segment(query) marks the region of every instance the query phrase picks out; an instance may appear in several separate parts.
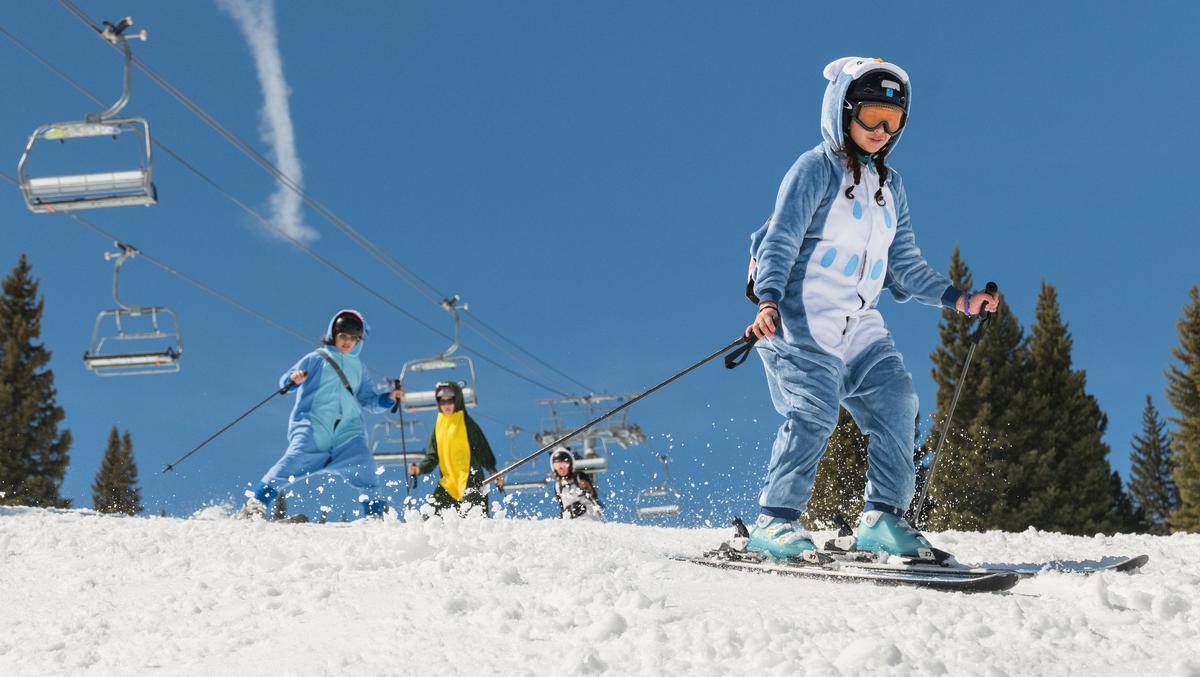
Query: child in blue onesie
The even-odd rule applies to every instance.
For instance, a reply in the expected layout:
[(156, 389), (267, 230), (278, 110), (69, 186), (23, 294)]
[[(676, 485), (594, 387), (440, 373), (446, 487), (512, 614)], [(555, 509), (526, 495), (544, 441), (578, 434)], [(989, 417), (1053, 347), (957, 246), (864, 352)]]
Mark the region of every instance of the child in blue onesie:
[(816, 546), (797, 520), (810, 500), (817, 465), (837, 421), (839, 405), (845, 407), (869, 438), (866, 504), (856, 532), (856, 548), (906, 556), (932, 556), (930, 543), (902, 518), (914, 494), (915, 474), (912, 452), (918, 404), (912, 380), (876, 306), (884, 287), (901, 303), (912, 297), (925, 304), (955, 308), (969, 316), (998, 308), (995, 294), (962, 292), (927, 264), (916, 245), (901, 177), (885, 163), (907, 123), (911, 98), (909, 78), (900, 67), (877, 59), (847, 57), (832, 62), (823, 70), (828, 83), (822, 106), (822, 144), (800, 156), (782, 182), (771, 219), (752, 236), (750, 294), (760, 305), (756, 318), (746, 330), (755, 334), (774, 406), (785, 419), (777, 433), (748, 548), (780, 558), (797, 556)]
[(362, 419), (363, 407), (376, 414), (385, 411), (403, 396), (402, 388), (376, 394), (358, 354), (370, 330), (360, 312), (353, 310), (341, 310), (334, 316), (322, 341), (323, 346), (305, 356), (281, 376), (280, 387), (298, 386), (296, 401), (290, 416), (288, 431), (289, 444), (283, 456), (247, 494), (247, 502), (238, 515), (240, 519), (261, 517), (278, 494), (290, 484), (317, 473), (339, 474), (358, 494), (364, 515), (382, 515), (386, 504), (379, 496), (379, 482)]

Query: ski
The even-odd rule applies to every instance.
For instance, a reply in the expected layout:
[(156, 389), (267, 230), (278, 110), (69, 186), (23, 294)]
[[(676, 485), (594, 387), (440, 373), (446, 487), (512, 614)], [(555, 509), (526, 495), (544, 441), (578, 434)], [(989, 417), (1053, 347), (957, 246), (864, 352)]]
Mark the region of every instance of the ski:
[(753, 553), (740, 552), (724, 543), (720, 549), (708, 552), (699, 557), (677, 556), (672, 559), (723, 569), (812, 578), (843, 582), (866, 582), (881, 585), (916, 587), (944, 591), (954, 591), (968, 593), (1005, 591), (1016, 585), (1022, 577), (1015, 572), (985, 570), (933, 565), (926, 567), (907, 565), (873, 564), (836, 558), (824, 553), (814, 552), (806, 559), (773, 560)]
[(1149, 562), (1147, 553), (1135, 556), (1109, 556), (1096, 560), (1052, 560), (1036, 563), (1010, 564), (980, 564), (975, 566), (985, 569), (999, 571), (1009, 571), (1024, 577), (1031, 577), (1050, 572), (1059, 573), (1088, 575), (1107, 571), (1129, 573), (1137, 571)]

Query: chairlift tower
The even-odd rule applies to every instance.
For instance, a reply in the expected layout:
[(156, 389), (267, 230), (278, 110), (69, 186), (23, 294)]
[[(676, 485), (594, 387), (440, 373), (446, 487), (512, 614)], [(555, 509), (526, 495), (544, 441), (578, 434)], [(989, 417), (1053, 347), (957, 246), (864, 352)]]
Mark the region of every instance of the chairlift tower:
[[(119, 47), (124, 54), (123, 87), (122, 96), (105, 111), (87, 114), (83, 121), (50, 123), (37, 128), (30, 137), (18, 164), (19, 183), (27, 206), (34, 213), (49, 213), (108, 207), (156, 204), (157, 192), (152, 180), (152, 141), (148, 122), (143, 118), (118, 116), (128, 102), (130, 95), (132, 53), (128, 44), (129, 39), (147, 40), (145, 29), (135, 34), (125, 33), (133, 23), (130, 16), (115, 24), (106, 21), (100, 35), (111, 44)], [(66, 142), (86, 138), (109, 137), (115, 139), (122, 134), (130, 134), (138, 137), (141, 148), (141, 162), (137, 168), (69, 175), (29, 176), (28, 162), (36, 147), (50, 141)]]

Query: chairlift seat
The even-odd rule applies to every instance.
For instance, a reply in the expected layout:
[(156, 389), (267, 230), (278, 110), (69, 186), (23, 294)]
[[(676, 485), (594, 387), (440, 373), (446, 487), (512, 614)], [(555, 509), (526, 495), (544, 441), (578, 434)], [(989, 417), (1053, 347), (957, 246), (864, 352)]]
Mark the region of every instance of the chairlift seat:
[(373, 453), (373, 458), (376, 463), (383, 464), (401, 464), (418, 463), (423, 459), (425, 455), (423, 451), (413, 451), (411, 452), (377, 452)]
[[(436, 411), (438, 409), (436, 399), (436, 390), (405, 392), (401, 403), (406, 412)], [(462, 390), (465, 407), (473, 407), (477, 405), (477, 399), (475, 389), (463, 384)]]
[(423, 460), (426, 441), (416, 430), (422, 425), (419, 421), (407, 421), (402, 429), (398, 421), (389, 420), (377, 423), (372, 427), (370, 438), (370, 449), (375, 462), (383, 465), (416, 463)]
[(590, 456), (573, 460), (573, 469), (577, 471), (582, 471), (591, 474), (597, 474), (607, 472), (607, 458), (603, 456)]
[[(183, 349), (182, 339), (178, 318), (170, 308), (133, 306), (103, 311), (98, 314), (95, 322), (91, 346), (84, 356), (85, 367), (101, 376), (114, 376), (137, 375), (179, 372)], [(150, 317), (150, 328), (142, 331), (130, 331), (123, 323), (134, 317)], [(170, 344), (158, 350), (112, 350), (113, 344), (144, 347), (152, 343), (160, 346), (165, 340)], [(111, 318), (115, 332), (101, 334), (101, 329), (106, 323), (106, 318)], [(170, 331), (165, 331), (159, 321), (160, 316), (171, 317)]]
[[(151, 140), (148, 123), (142, 118), (129, 118), (98, 123), (59, 123), (41, 126), (31, 136), (18, 165), (21, 188), (28, 208), (35, 213), (48, 213), (121, 206), (150, 205), (157, 203), (157, 192), (152, 180)], [(142, 166), (136, 169), (55, 176), (31, 177), (26, 174), (26, 164), (37, 139), (64, 141), (70, 139), (115, 135), (123, 132), (138, 132), (144, 139), (144, 156)]]
[(639, 518), (648, 518), (674, 516), (679, 514), (680, 508), (678, 504), (666, 504), (668, 505), (640, 507), (637, 508), (637, 514)]
[(547, 489), (548, 485), (546, 479), (538, 482), (533, 481), (505, 482), (504, 490), (516, 492), (523, 491), (543, 491)]

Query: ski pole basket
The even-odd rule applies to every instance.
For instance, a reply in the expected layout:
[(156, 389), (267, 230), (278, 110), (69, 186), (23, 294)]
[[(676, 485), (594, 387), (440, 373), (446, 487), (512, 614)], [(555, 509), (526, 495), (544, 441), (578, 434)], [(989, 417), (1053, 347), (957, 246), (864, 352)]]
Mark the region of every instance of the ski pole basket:
[(678, 515), (680, 511), (679, 499), (681, 495), (677, 494), (671, 485), (669, 470), (669, 457), (661, 454), (656, 457), (663, 465), (663, 481), (659, 484), (640, 490), (635, 499), (636, 514), (639, 519), (654, 519)]
[[(478, 404), (475, 367), (470, 357), (455, 354), (460, 342), (460, 319), (458, 313), (458, 308), (467, 309), (467, 304), (459, 304), (460, 297), (456, 295), (442, 301), (442, 308), (454, 317), (454, 341), (445, 351), (431, 357), (408, 361), (403, 365), (400, 377), (401, 383), (407, 383), (406, 378), (411, 374), (452, 370), (458, 378), (453, 379), (447, 378), (438, 379), (439, 382), (454, 380), (461, 388), (466, 408), (474, 407)], [(428, 390), (412, 390), (406, 387), (405, 393), (402, 399), (402, 406), (406, 412), (437, 411), (436, 392), (432, 383)]]
[[(146, 40), (145, 31), (127, 37), (124, 32), (133, 22), (128, 18), (115, 25), (105, 22), (106, 28), (100, 33), (109, 42), (120, 47), (124, 54), (124, 86), (122, 96), (106, 112), (87, 114), (83, 121), (51, 123), (38, 127), (29, 138), (18, 164), (19, 182), (27, 208), (36, 213), (49, 213), (108, 207), (156, 204), (157, 192), (152, 180), (152, 140), (148, 122), (143, 118), (117, 116), (127, 103), (130, 95), (130, 69), (132, 56), (126, 40), (130, 37)], [(138, 165), (132, 168), (126, 166), (115, 170), (36, 176), (30, 176), (28, 166), (31, 155), (42, 155), (41, 149), (53, 140), (72, 146), (71, 156), (75, 158), (81, 147), (76, 140), (108, 137), (115, 140), (123, 136), (136, 138)], [(110, 163), (110, 153), (101, 153), (106, 165)]]

